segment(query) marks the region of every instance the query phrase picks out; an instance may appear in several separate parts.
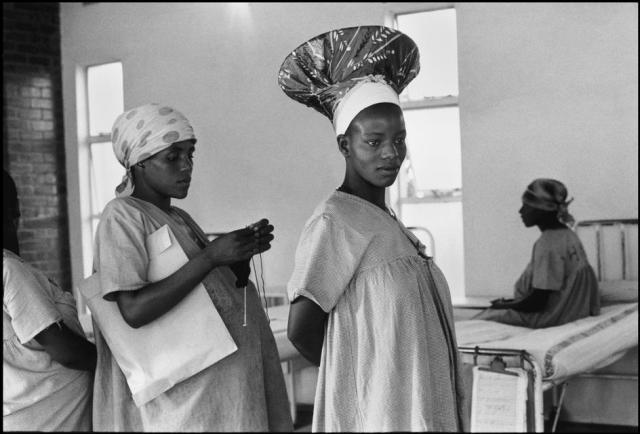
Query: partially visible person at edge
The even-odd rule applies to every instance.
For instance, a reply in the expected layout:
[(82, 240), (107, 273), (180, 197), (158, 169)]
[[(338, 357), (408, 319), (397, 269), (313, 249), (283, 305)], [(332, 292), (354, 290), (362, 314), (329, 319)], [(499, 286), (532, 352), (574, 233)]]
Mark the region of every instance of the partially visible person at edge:
[[(248, 288), (246, 304), (247, 326), (243, 328), (244, 306), (243, 290), (236, 287), (236, 281), (248, 282), (250, 257), (271, 248), (273, 226), (265, 219), (249, 227), (223, 235), (210, 242), (202, 230), (184, 210), (171, 205), (171, 199), (185, 199), (191, 184), (196, 137), (188, 119), (174, 108), (156, 104), (146, 104), (124, 112), (116, 119), (112, 131), (112, 142), (116, 158), (126, 169), (125, 177), (116, 190), (116, 197), (105, 206), (97, 230), (94, 247), (94, 269), (99, 275), (101, 293), (104, 299), (116, 303), (125, 321), (134, 329), (151, 323), (174, 307), (201, 282), (204, 286), (238, 347), (237, 351), (176, 385), (139, 408), (135, 404), (125, 378), (99, 328), (94, 321), (96, 341), (99, 355), (95, 381), (94, 426), (97, 431), (291, 431), (292, 424), (282, 370), (274, 338), (255, 287)], [(167, 224), (189, 259), (185, 265), (164, 279), (151, 283), (147, 279), (148, 254), (144, 244), (147, 236)]]
[(86, 339), (78, 319), (75, 301), (72, 294), (63, 290), (42, 272), (24, 261), (20, 256), (17, 233), (20, 214), (16, 185), (9, 174), (3, 170), (3, 431), (92, 431), (91, 413), (93, 372), (96, 366), (96, 346)]
[(600, 305), (597, 277), (589, 263), (581, 241), (570, 227), (575, 222), (568, 210), (567, 189), (563, 183), (553, 179), (539, 178), (529, 184), (522, 197), (522, 206), (519, 211), (525, 227), (537, 226), (542, 233), (534, 245), (530, 262), (516, 283), (513, 298), (492, 300), (492, 306), (473, 318), (532, 328), (544, 328), (560, 325), (592, 315), (599, 315)]
[(379, 26), (364, 26), (335, 30), (316, 37), (298, 47), (285, 60), (279, 72), (279, 83), (288, 96), (317, 110), (333, 121), (338, 150), (347, 164), (342, 185), (317, 207), (305, 225), (296, 250), (294, 271), (287, 285), (291, 303), (287, 336), (304, 357), (319, 367), (312, 426), (312, 431), (461, 431), (466, 424), (462, 400), (464, 393), (449, 290), (445, 277), (416, 237), (399, 221), (385, 203), (385, 189), (393, 184), (406, 154), (406, 130), (398, 94), (419, 72), (419, 54), (415, 43), (399, 31)]

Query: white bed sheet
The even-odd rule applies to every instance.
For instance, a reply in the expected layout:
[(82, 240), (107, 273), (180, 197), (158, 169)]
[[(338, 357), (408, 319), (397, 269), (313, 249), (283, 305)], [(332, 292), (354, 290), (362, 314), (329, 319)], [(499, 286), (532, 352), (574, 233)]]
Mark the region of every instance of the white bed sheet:
[(638, 345), (638, 302), (618, 304), (602, 307), (600, 315), (581, 319), (564, 325), (541, 329), (532, 329), (507, 325), (485, 320), (468, 320), (456, 322), (456, 331), (458, 346), (520, 350), (525, 350), (533, 356), (540, 366), (545, 381), (559, 382), (575, 374), (590, 372), (613, 363), (624, 355), (627, 350)]

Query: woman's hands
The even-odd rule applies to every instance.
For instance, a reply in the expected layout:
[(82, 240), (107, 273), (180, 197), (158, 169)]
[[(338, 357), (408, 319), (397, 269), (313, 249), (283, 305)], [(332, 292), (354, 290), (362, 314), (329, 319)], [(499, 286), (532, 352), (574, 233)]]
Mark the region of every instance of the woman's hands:
[(496, 309), (512, 309), (523, 312), (538, 312), (544, 309), (547, 303), (551, 290), (545, 290), (534, 288), (532, 290), (528, 295), (523, 298), (515, 299), (496, 299), (491, 302), (491, 308)]
[[(246, 261), (254, 255), (270, 249), (270, 243), (274, 238), (272, 233), (274, 228), (267, 219), (263, 219), (258, 222), (248, 226), (247, 228), (236, 230), (221, 236), (210, 242), (205, 249), (206, 254), (210, 261), (218, 266), (223, 265), (231, 265), (240, 262)], [(248, 267), (235, 267), (243, 269), (245, 273)]]
[(514, 299), (498, 298), (500, 299), (497, 299), (491, 300), (491, 308), (498, 309), (506, 308), (509, 304), (514, 302)]
[(244, 229), (237, 230), (221, 236), (211, 242), (195, 257), (191, 259), (177, 271), (162, 280), (148, 284), (144, 287), (134, 291), (120, 291), (113, 293), (123, 317), (131, 327), (137, 328), (149, 323), (167, 312), (183, 299), (212, 269), (218, 266), (231, 266), (238, 280), (237, 284), (247, 282), (250, 269), (248, 260), (254, 255), (268, 250), (274, 237), (271, 233), (274, 229), (267, 219), (263, 219)]

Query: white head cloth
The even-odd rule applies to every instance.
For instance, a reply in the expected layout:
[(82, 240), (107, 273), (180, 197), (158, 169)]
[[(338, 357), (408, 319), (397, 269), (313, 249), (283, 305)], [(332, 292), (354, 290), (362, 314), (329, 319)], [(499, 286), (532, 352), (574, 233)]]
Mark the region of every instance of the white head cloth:
[(344, 134), (349, 126), (352, 120), (357, 116), (359, 112), (368, 107), (380, 103), (391, 103), (400, 106), (399, 96), (393, 88), (385, 82), (382, 76), (376, 76), (368, 75), (346, 93), (337, 106), (334, 112), (333, 120), (333, 124), (336, 135)]
[(114, 153), (117, 159), (126, 171), (121, 183), (116, 189), (116, 197), (128, 196), (133, 192), (134, 185), (131, 173), (131, 167), (171, 146), (173, 143), (191, 139), (196, 140), (191, 124), (183, 114), (171, 107), (154, 103), (150, 103), (131, 109), (119, 115), (113, 125), (111, 138)]

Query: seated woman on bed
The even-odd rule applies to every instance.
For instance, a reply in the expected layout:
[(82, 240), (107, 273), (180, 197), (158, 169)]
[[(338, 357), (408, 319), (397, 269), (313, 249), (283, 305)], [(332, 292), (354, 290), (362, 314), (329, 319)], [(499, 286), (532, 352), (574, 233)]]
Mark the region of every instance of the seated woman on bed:
[(515, 285), (514, 298), (492, 300), (492, 306), (474, 317), (474, 319), (489, 320), (507, 324), (532, 328), (544, 328), (564, 324), (591, 315), (598, 315), (600, 308), (597, 278), (587, 259), (582, 243), (570, 227), (574, 222), (573, 217), (568, 213), (567, 188), (557, 180), (540, 178), (533, 181), (527, 188), (522, 197), (523, 204), (519, 211), (525, 227), (538, 226), (542, 233), (534, 245), (531, 260)]

